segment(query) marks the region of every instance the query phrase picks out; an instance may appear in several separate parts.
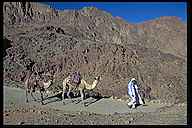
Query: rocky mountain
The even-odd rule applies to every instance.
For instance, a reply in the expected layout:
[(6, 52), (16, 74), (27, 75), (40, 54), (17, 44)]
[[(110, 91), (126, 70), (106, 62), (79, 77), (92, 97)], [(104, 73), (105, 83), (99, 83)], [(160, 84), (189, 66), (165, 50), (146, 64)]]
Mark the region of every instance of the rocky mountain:
[(79, 69), (84, 79), (91, 83), (95, 76), (100, 75), (102, 79), (100, 83), (95, 90), (99, 92), (103, 95), (122, 97), (127, 95), (127, 83), (132, 77), (136, 77), (139, 81), (141, 87), (146, 96), (150, 94), (150, 98), (160, 99), (166, 102), (170, 101), (175, 103), (186, 101), (186, 90), (187, 86), (186, 77), (187, 68), (186, 64), (187, 60), (187, 32), (186, 25), (181, 22), (177, 17), (161, 17), (157, 19), (145, 22), (141, 24), (130, 24), (121, 18), (112, 16), (111, 14), (93, 7), (85, 7), (79, 10), (65, 10), (61, 11), (52, 9), (45, 5), (39, 3), (25, 2), (4, 2), (3, 7), (3, 16), (4, 54), (4, 79), (9, 79), (22, 82), (28, 69), (34, 68), (38, 73), (49, 72), (56, 75), (56, 80), (51, 89), (59, 91), (62, 87), (62, 80), (70, 73)]

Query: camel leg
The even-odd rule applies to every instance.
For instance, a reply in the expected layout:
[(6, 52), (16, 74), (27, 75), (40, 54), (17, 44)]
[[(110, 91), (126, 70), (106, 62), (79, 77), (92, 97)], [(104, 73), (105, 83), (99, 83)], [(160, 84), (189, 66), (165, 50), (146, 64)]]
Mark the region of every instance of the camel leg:
[(35, 102), (36, 101), (37, 101), (33, 94), (33, 90), (30, 91), (31, 96)]
[(64, 101), (65, 97), (64, 96), (66, 90), (66, 86), (63, 86), (62, 99), (63, 104), (65, 104)]
[(71, 98), (70, 93), (72, 89), (71, 89), (70, 85), (67, 93), (67, 96), (70, 100)]
[(30, 102), (29, 101), (28, 98), (28, 94), (29, 90), (27, 88), (26, 90), (26, 103)]
[(84, 90), (82, 89), (80, 89), (81, 99), (82, 102), (85, 107), (84, 100)]
[(45, 98), (49, 97), (48, 96), (48, 94), (45, 90), (44, 92)]
[(44, 92), (40, 91), (41, 97), (41, 104), (44, 105), (43, 100), (43, 93)]

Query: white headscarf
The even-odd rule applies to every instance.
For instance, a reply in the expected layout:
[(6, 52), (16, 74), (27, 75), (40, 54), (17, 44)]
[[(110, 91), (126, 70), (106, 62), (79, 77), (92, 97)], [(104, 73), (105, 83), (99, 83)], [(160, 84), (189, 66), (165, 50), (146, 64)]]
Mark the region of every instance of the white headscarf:
[(136, 81), (135, 77), (134, 79), (133, 77), (131, 80), (132, 83), (132, 81)]

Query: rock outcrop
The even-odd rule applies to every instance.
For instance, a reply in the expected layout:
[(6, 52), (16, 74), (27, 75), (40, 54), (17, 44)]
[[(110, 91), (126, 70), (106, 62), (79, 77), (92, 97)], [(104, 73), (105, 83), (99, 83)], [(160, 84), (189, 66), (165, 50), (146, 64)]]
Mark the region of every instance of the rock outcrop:
[[(56, 78), (55, 85), (51, 88), (54, 90), (60, 90), (62, 87), (62, 80), (70, 73), (76, 70), (80, 70), (83, 77), (88, 81), (101, 74), (102, 79), (96, 90), (103, 95), (111, 95), (121, 97), (127, 94), (127, 81), (133, 77), (137, 78), (144, 93), (149, 93), (150, 97), (165, 100), (163, 101), (181, 102), (186, 101), (186, 90), (187, 84), (186, 80), (187, 42), (187, 30), (185, 25), (176, 17), (161, 17), (158, 19), (147, 21), (141, 24), (130, 24), (118, 17), (113, 17), (111, 14), (93, 7), (86, 7), (79, 10), (65, 10), (61, 11), (52, 9), (45, 5), (39, 3), (23, 2), (4, 2), (3, 6), (4, 30), (4, 41), (6, 53), (4, 55), (4, 79), (10, 79), (16, 81), (22, 81), (28, 69), (32, 69), (41, 74), (48, 72), (55, 74)], [(151, 91), (147, 91), (150, 87)]]

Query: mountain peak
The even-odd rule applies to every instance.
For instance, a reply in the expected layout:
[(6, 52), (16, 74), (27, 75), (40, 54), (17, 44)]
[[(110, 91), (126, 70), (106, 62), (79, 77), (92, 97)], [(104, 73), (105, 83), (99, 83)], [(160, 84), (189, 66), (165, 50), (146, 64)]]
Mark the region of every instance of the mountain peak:
[(86, 6), (88, 7), (83, 7), (82, 10), (97, 10), (99, 9), (93, 6)]

